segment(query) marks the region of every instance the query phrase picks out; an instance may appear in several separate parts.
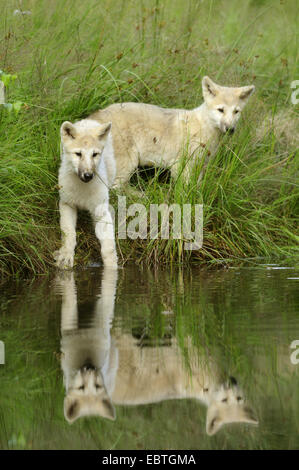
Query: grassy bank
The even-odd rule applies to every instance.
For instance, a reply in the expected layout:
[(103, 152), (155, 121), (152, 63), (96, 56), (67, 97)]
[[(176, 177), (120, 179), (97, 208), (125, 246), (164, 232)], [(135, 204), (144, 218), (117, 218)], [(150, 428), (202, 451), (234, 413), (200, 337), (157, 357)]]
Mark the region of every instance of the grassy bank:
[[(87, 116), (97, 109), (117, 101), (142, 101), (164, 106), (192, 108), (201, 103), (201, 77), (207, 74), (220, 83), (228, 85), (256, 84), (256, 93), (247, 106), (235, 136), (224, 141), (217, 155), (210, 162), (200, 187), (194, 184), (196, 175), (187, 187), (180, 182), (160, 182), (158, 174), (147, 183), (142, 200), (144, 204), (168, 202), (204, 204), (204, 242), (202, 250), (190, 253), (182, 250), (182, 240), (118, 240), (120, 259), (154, 262), (185, 261), (189, 259), (211, 262), (261, 256), (267, 257), (292, 256), (298, 252), (298, 124), (298, 107), (291, 103), (291, 82), (299, 78), (298, 55), (298, 14), (295, 1), (182, 1), (127, 1), (23, 0), (22, 9), (31, 11), (31, 15), (12, 15), (19, 2), (0, 0), (0, 69), (19, 75), (9, 91), (8, 100), (27, 103), (17, 115), (0, 110), (0, 271), (3, 276), (26, 271), (42, 272), (52, 264), (52, 253), (59, 245), (57, 173), (59, 162), (59, 127), (64, 120), (75, 120)], [(98, 246), (84, 213), (79, 222), (77, 262), (84, 263), (99, 256)], [(139, 202), (138, 196), (129, 195), (126, 203)], [(116, 195), (112, 194), (112, 203), (116, 205)]]

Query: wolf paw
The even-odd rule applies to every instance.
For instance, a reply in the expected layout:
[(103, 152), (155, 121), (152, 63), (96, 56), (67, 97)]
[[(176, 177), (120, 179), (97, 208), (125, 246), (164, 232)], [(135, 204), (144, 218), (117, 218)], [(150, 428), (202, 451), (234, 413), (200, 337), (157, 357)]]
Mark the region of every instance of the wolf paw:
[(53, 256), (56, 262), (56, 266), (60, 269), (69, 269), (73, 267), (74, 261), (74, 256), (73, 252), (71, 252), (65, 249), (66, 248), (61, 248), (60, 250), (53, 252)]
[(118, 265), (117, 264), (117, 259), (113, 260), (104, 260), (104, 266), (108, 268), (117, 269)]
[(110, 268), (117, 269), (118, 265), (117, 264), (117, 256), (115, 252), (109, 253), (109, 252), (107, 253), (102, 253), (102, 257), (104, 266)]

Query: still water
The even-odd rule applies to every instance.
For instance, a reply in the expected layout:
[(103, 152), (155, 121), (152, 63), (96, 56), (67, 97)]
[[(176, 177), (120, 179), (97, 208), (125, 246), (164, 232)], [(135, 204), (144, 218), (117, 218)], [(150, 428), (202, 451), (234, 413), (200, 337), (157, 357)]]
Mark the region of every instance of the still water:
[(26, 281), (16, 281), (1, 285), (0, 304), (0, 449), (294, 449), (299, 447), (299, 272), (295, 267), (261, 264), (214, 271), (194, 267), (167, 271), (129, 266), (117, 271), (94, 268)]

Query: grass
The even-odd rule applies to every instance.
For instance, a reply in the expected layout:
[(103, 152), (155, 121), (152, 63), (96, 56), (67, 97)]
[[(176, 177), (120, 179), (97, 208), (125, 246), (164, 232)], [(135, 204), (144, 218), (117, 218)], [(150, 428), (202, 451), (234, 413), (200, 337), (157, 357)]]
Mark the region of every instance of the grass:
[[(183, 240), (118, 240), (120, 260), (152, 263), (189, 262), (219, 263), (237, 261), (246, 257), (293, 257), (298, 254), (298, 107), (291, 103), (291, 82), (299, 78), (298, 57), (298, 13), (295, 0), (283, 1), (258, 0), (203, 1), (113, 1), (43, 0), (23, 0), (22, 9), (32, 11), (31, 15), (13, 15), (16, 2), (0, 0), (0, 69), (19, 76), (9, 91), (8, 100), (27, 103), (16, 116), (0, 109), (0, 271), (2, 276), (45, 272), (53, 262), (51, 254), (59, 245), (57, 173), (59, 164), (59, 127), (64, 120), (74, 120), (85, 117), (97, 109), (118, 101), (140, 101), (170, 107), (193, 108), (201, 103), (201, 77), (207, 74), (220, 83), (228, 85), (256, 84), (256, 93), (247, 106), (237, 132), (233, 138), (224, 140), (216, 156), (209, 161), (201, 186), (195, 185), (196, 169), (189, 185), (185, 186), (179, 181), (161, 182), (157, 174), (146, 184), (142, 201), (147, 207), (152, 203), (204, 203), (204, 242), (202, 250), (190, 253), (182, 249)], [(84, 214), (78, 228), (77, 264), (99, 257), (99, 247)], [(127, 204), (139, 201), (138, 197), (129, 194)], [(111, 202), (116, 206), (117, 196), (112, 193)]]

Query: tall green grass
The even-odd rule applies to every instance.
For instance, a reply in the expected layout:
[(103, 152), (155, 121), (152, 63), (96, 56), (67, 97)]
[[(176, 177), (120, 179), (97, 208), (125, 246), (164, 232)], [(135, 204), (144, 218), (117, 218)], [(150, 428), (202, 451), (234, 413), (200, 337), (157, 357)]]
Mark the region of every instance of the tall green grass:
[[(202, 250), (190, 254), (182, 249), (183, 240), (119, 240), (120, 260), (159, 262), (198, 260), (212, 263), (249, 257), (294, 256), (298, 251), (298, 106), (292, 105), (290, 82), (299, 78), (298, 61), (298, 15), (295, 1), (194, 1), (170, 0), (127, 1), (29, 0), (22, 1), (22, 9), (32, 11), (31, 15), (12, 15), (17, 2), (0, 0), (0, 69), (19, 76), (9, 92), (9, 100), (27, 103), (17, 116), (0, 109), (0, 271), (3, 276), (25, 272), (42, 272), (53, 263), (51, 254), (59, 245), (57, 173), (59, 164), (59, 127), (64, 120), (74, 120), (85, 117), (97, 109), (118, 101), (137, 101), (157, 104), (161, 106), (193, 108), (201, 103), (201, 77), (207, 74), (220, 83), (228, 85), (244, 85), (254, 83), (257, 91), (245, 111), (234, 139), (225, 139), (216, 156), (209, 161), (201, 185), (195, 184), (198, 168), (187, 186), (180, 181), (160, 182), (157, 175), (145, 185), (142, 202), (146, 204), (168, 202), (204, 204), (204, 242)], [(98, 245), (84, 215), (78, 228), (77, 263), (84, 263), (91, 257), (99, 256)], [(137, 195), (128, 195), (127, 203), (138, 202)], [(116, 195), (112, 194), (111, 203), (116, 204)]]

